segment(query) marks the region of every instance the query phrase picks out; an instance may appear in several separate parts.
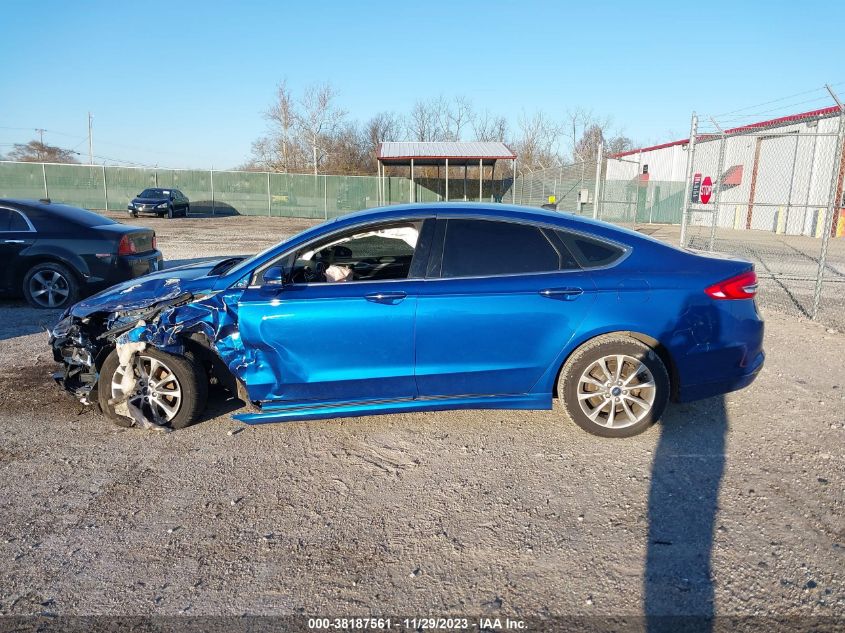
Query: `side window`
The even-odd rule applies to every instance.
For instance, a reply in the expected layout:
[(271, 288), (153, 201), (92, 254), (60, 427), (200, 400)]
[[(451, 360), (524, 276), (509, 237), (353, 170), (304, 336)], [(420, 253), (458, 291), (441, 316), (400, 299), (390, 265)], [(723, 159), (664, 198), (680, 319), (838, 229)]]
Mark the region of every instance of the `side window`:
[(310, 283), (388, 280), (408, 278), (423, 222), (419, 221), (377, 226), (334, 237), (321, 243), (313, 244), (295, 254), (288, 276), (289, 283)]
[(557, 235), (573, 254), (583, 268), (594, 268), (608, 266), (620, 258), (626, 252), (621, 248), (602, 241), (581, 235), (568, 233), (564, 231), (556, 231)]
[(0, 208), (0, 232), (7, 232), (11, 230), (10, 225), (12, 213), (10, 210), (6, 209)]
[(528, 273), (554, 271), (561, 269), (561, 255), (539, 228), (528, 225), (508, 222), (464, 219), (449, 219), (446, 227), (441, 274), (442, 278)]
[[(23, 215), (19, 212), (11, 211), (10, 214), (9, 226), (8, 230), (15, 232), (15, 231), (19, 232), (30, 231), (29, 227)], [(4, 221), (0, 218), (0, 227)]]

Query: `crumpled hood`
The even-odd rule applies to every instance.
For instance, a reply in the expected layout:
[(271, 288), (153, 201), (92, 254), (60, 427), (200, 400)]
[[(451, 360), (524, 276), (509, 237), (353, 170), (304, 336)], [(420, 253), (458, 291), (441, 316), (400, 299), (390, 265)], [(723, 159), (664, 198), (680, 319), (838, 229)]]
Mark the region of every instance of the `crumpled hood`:
[(70, 308), (67, 314), (81, 319), (97, 312), (111, 312), (136, 310), (189, 293), (194, 295), (210, 291), (217, 277), (207, 275), (218, 264), (232, 258), (219, 258), (163, 270), (118, 284), (79, 302)]

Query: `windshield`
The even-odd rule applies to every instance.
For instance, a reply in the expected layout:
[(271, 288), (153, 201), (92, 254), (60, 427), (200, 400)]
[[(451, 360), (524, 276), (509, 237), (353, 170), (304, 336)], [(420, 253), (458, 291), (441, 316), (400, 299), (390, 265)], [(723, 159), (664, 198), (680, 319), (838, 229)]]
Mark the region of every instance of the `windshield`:
[(154, 188), (149, 188), (151, 189), (146, 189), (139, 194), (138, 198), (160, 198), (169, 195), (170, 191), (162, 189)]
[[(255, 255), (244, 259), (225, 273), (227, 275), (232, 275), (244, 273), (254, 268), (256, 264), (272, 252), (278, 249), (283, 248), (285, 244), (296, 238), (308, 235), (314, 232), (322, 232), (323, 227), (328, 223), (324, 222), (306, 230), (284, 239), (278, 243), (274, 244)], [(335, 222), (336, 218), (328, 221), (329, 222)]]

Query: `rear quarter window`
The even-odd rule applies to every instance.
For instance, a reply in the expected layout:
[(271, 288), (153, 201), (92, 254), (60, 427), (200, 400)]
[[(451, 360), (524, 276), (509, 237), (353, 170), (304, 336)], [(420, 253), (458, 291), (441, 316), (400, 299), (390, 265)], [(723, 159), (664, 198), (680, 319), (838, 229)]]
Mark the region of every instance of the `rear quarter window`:
[[(10, 214), (8, 230), (12, 232), (20, 232), (31, 231), (23, 215), (19, 212), (12, 211)], [(0, 219), (0, 225), (2, 225), (2, 219)]]
[(573, 254), (583, 268), (594, 268), (608, 266), (619, 260), (626, 253), (623, 248), (600, 240), (577, 234), (572, 234), (565, 231), (556, 231), (557, 235)]

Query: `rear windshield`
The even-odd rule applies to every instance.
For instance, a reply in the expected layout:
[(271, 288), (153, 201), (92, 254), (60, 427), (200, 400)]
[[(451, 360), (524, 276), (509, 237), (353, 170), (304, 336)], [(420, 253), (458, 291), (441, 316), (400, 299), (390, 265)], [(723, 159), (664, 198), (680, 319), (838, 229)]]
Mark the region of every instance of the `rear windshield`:
[(58, 230), (65, 226), (71, 225), (87, 227), (101, 226), (116, 223), (115, 221), (88, 210), (61, 204), (51, 204), (27, 209), (26, 213), (37, 230), (41, 231)]

